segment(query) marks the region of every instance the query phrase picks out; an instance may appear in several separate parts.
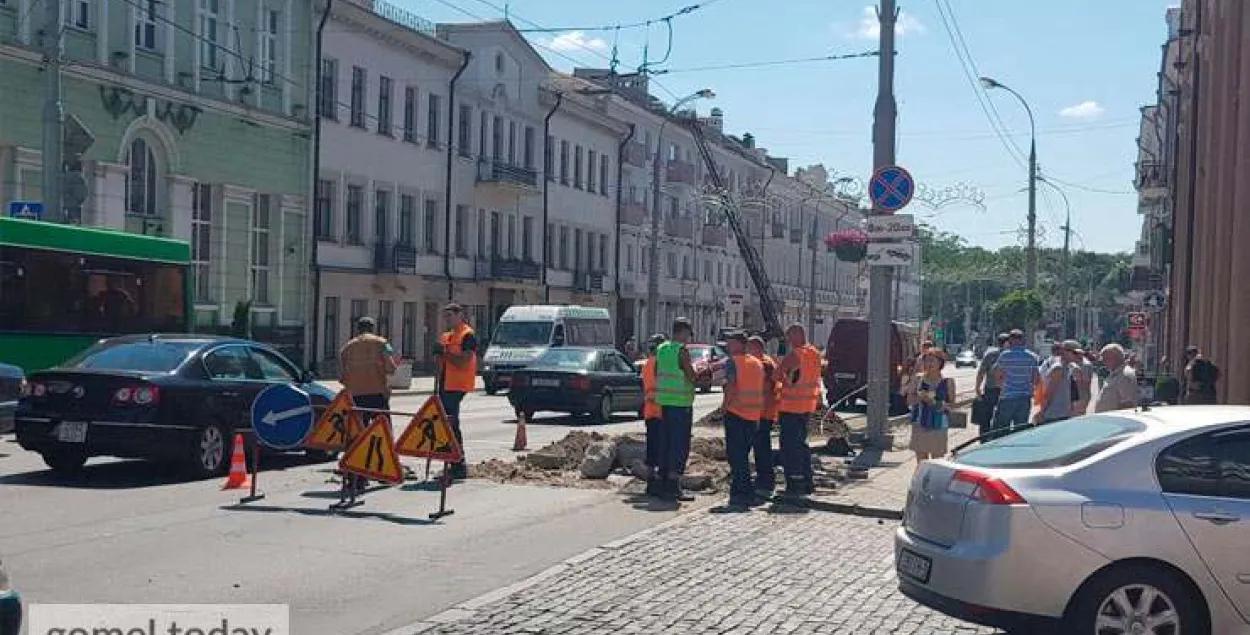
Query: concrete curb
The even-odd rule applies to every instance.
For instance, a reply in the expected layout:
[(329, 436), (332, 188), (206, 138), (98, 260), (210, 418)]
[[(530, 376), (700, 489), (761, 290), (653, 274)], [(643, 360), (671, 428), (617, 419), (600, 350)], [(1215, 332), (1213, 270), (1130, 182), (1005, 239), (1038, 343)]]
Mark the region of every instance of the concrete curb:
[(883, 520), (901, 521), (903, 517), (903, 510), (895, 509), (861, 505), (857, 503), (842, 503), (803, 498), (793, 498), (775, 497), (772, 501), (815, 511), (852, 515)]

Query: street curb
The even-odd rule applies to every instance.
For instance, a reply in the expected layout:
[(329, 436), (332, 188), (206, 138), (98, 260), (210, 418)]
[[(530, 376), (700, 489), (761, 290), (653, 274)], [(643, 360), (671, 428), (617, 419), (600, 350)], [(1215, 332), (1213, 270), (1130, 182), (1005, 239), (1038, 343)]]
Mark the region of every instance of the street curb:
[(774, 502), (781, 503), (815, 511), (835, 513), (887, 520), (901, 521), (903, 517), (902, 510), (862, 505), (855, 503), (840, 503), (803, 498), (774, 498)]

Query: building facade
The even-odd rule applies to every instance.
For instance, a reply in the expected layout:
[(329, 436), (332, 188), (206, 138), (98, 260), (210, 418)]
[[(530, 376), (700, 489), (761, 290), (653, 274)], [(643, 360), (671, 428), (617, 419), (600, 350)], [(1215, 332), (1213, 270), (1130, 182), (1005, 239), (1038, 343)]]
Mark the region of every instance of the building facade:
[[(64, 214), (48, 210), (54, 220), (178, 238), (192, 243), (196, 329), (215, 330), (230, 326), (238, 302), (250, 302), (254, 336), (282, 345), (299, 360), (302, 354), (308, 299), (308, 196), (311, 192), (310, 127), (312, 17), (308, 3), (291, 0), (227, 0), (136, 3), (125, 0), (76, 0), (64, 3), (63, 108), (77, 148), (68, 148), (72, 181), (87, 187), (66, 197)], [(41, 50), (43, 8), (37, 0), (0, 0), (0, 200), (42, 200), (43, 67)]]

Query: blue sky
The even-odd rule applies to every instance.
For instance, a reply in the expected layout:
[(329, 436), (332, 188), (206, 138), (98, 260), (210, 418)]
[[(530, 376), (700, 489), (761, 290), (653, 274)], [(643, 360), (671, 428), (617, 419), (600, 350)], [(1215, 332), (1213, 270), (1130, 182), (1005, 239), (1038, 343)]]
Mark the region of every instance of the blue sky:
[[(1075, 247), (1099, 251), (1130, 251), (1141, 230), (1132, 183), (1140, 107), (1154, 101), (1168, 0), (902, 0), (896, 90), (899, 103), (898, 162), (911, 170), (919, 182), (938, 189), (967, 186), (983, 191), (985, 210), (960, 202), (934, 210), (914, 202), (908, 210), (939, 227), (965, 236), (971, 243), (994, 247), (1021, 242), (1027, 203), (1027, 172), (994, 132), (960, 63), (938, 7), (948, 7), (976, 70), (1014, 88), (1028, 98), (1037, 119), (1039, 163), (1043, 172), (1060, 182), (1071, 203)], [(791, 167), (820, 163), (836, 173), (865, 179), (871, 172), (871, 116), (876, 90), (876, 59), (870, 58), (745, 69), (697, 70), (705, 67), (872, 51), (877, 43), (871, 0), (792, 0), (784, 4), (759, 0), (704, 0), (701, 8), (673, 20), (672, 50), (667, 62), (651, 68), (673, 71), (655, 77), (657, 95), (666, 100), (710, 86), (717, 98), (699, 108), (722, 107), (730, 133), (751, 132), (772, 154), (791, 158)], [(614, 31), (580, 30), (526, 34), (554, 67), (605, 66), (615, 43), (622, 72), (640, 66), (644, 44), (650, 44), (650, 60), (659, 61), (668, 45), (667, 29), (660, 25)], [(563, 28), (638, 23), (670, 14), (695, 0), (511, 0), (506, 7), (518, 28)], [(423, 17), (440, 22), (502, 17), (505, 0), (390, 0)], [(1058, 194), (1044, 184), (1039, 191), (1038, 218), (1042, 245), (1061, 246), (1064, 203)], [(1018, 102), (1000, 90), (988, 94), (1014, 144), (1027, 153), (1028, 119)]]

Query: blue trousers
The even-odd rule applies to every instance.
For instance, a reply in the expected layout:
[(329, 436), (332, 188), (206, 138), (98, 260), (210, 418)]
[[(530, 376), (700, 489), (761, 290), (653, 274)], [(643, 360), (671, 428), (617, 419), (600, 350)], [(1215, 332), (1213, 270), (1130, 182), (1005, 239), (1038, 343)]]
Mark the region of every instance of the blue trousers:
[(693, 421), (693, 408), (689, 407), (665, 405), (661, 407), (662, 417), (660, 425), (661, 451), (657, 458), (660, 475), (665, 478), (684, 475), (690, 452)]
[(811, 451), (807, 441), (807, 429), (810, 413), (784, 413), (779, 414), (780, 436), (780, 448), (782, 464), (785, 474), (787, 489), (795, 489), (807, 492), (811, 490), (812, 480)]
[(775, 478), (775, 465), (771, 439), (771, 434), (774, 422), (767, 419), (761, 419), (754, 434), (753, 447), (755, 466), (755, 485), (756, 489), (772, 491), (776, 485)]
[(21, 628), (23, 612), (20, 596), (14, 591), (0, 591), (0, 635), (18, 635)]
[(724, 426), (727, 458), (730, 468), (730, 501), (735, 502), (748, 502), (752, 500), (754, 492), (749, 460), (755, 434), (756, 422), (745, 419), (735, 414), (726, 412), (724, 419)]
[(1013, 396), (1011, 397), (1000, 397), (994, 414), (993, 426), (995, 430), (1015, 426), (1028, 425), (1029, 417), (1032, 403), (1031, 396)]
[(646, 449), (645, 462), (647, 466), (654, 469), (659, 465), (659, 458), (661, 455), (661, 444), (663, 440), (661, 436), (661, 429), (662, 423), (661, 419), (654, 418), (645, 420), (645, 443)]
[(439, 394), (440, 400), (461, 450), (462, 457), (461, 461), (451, 466), (452, 474), (463, 474), (467, 469), (466, 463), (467, 453), (464, 443), (460, 420), (460, 405), (467, 393), (461, 391), (446, 391)]

